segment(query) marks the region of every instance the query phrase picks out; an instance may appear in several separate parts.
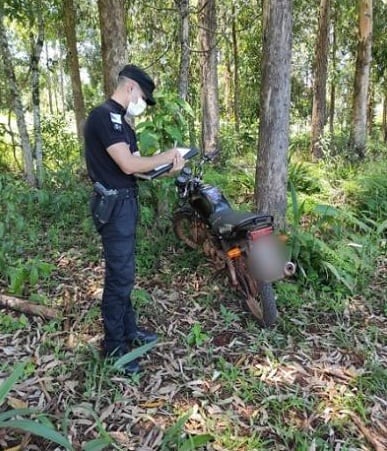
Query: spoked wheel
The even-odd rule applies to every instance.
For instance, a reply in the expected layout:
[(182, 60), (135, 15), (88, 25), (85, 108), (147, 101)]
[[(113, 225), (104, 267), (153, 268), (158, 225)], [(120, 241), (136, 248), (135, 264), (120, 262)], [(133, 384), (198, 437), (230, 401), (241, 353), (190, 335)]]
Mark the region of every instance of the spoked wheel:
[(207, 230), (206, 226), (197, 216), (194, 211), (189, 209), (185, 209), (176, 212), (172, 218), (173, 226), (174, 231), (177, 237), (186, 244), (189, 248), (196, 249), (202, 245), (207, 237)]
[(262, 327), (270, 327), (275, 323), (278, 315), (276, 304), (274, 289), (271, 283), (259, 282), (253, 279), (253, 278), (249, 273), (243, 258), (235, 260), (235, 271), (240, 290), (244, 296), (248, 307), (250, 311)]

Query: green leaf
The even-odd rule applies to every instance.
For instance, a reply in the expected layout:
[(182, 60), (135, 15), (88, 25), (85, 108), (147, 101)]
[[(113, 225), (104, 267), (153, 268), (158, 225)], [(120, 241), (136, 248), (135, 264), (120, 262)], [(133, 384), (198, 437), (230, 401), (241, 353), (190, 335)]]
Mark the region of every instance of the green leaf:
[(117, 360), (114, 364), (114, 368), (118, 369), (122, 368), (125, 364), (130, 362), (140, 357), (154, 347), (157, 342), (156, 341), (144, 345), (139, 347), (132, 351), (126, 354)]
[(29, 282), (32, 287), (36, 285), (38, 283), (39, 277), (39, 272), (37, 266), (33, 265), (31, 268), (29, 276)]
[(16, 416), (30, 415), (38, 413), (39, 412), (35, 409), (31, 408), (22, 408), (18, 409), (15, 409), (9, 410), (0, 414), (0, 422), (6, 421), (7, 420)]
[(22, 375), (24, 370), (24, 368), (27, 362), (20, 362), (14, 369), (10, 376), (1, 384), (0, 389), (0, 406), (4, 401), (6, 396), (13, 386)]
[(106, 437), (107, 438), (100, 438), (92, 440), (86, 443), (82, 448), (85, 451), (99, 451), (104, 449), (112, 443), (112, 440)]
[(188, 451), (201, 447), (214, 440), (213, 436), (209, 434), (200, 434), (202, 435), (191, 436), (183, 442), (179, 448), (179, 451)]
[(26, 419), (21, 419), (19, 420), (12, 420), (0, 422), (0, 428), (12, 428), (21, 430), (46, 439), (50, 441), (58, 444), (62, 446), (68, 450), (73, 450), (72, 446), (68, 439), (56, 431), (35, 421)]

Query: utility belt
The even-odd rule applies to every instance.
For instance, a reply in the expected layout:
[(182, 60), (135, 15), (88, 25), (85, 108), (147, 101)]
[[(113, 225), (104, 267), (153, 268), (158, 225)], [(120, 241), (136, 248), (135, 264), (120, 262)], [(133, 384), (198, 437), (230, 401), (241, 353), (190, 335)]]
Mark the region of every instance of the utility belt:
[(129, 188), (115, 189), (109, 189), (103, 186), (100, 182), (96, 182), (93, 186), (94, 190), (94, 199), (92, 199), (92, 209), (93, 215), (97, 221), (101, 224), (106, 224), (110, 219), (114, 208), (118, 200), (129, 198), (137, 198), (138, 194), (138, 187), (134, 186)]

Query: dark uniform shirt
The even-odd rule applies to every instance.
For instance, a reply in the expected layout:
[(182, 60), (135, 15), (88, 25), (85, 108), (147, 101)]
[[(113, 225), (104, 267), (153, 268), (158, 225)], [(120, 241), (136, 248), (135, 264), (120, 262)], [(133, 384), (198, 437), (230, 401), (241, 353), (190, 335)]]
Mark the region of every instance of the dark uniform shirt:
[(108, 153), (106, 149), (110, 146), (117, 143), (123, 142), (128, 144), (128, 151), (133, 153), (138, 151), (136, 136), (134, 131), (126, 121), (125, 116), (126, 110), (118, 103), (111, 98), (104, 103), (91, 111), (86, 122), (84, 131), (85, 145), (85, 155), (88, 174), (93, 182), (100, 182), (107, 188), (130, 188), (136, 185), (136, 178), (132, 175), (126, 175), (114, 161)]

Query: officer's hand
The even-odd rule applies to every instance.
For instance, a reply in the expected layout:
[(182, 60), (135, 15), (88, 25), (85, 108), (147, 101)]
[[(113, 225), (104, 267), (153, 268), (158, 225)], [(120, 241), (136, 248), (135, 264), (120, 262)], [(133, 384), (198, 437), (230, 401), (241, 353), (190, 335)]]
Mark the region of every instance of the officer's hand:
[(168, 173), (169, 175), (173, 175), (176, 173), (181, 171), (184, 166), (185, 162), (184, 158), (181, 155), (179, 151), (178, 151), (175, 156), (172, 163), (173, 163), (173, 167), (171, 169)]

